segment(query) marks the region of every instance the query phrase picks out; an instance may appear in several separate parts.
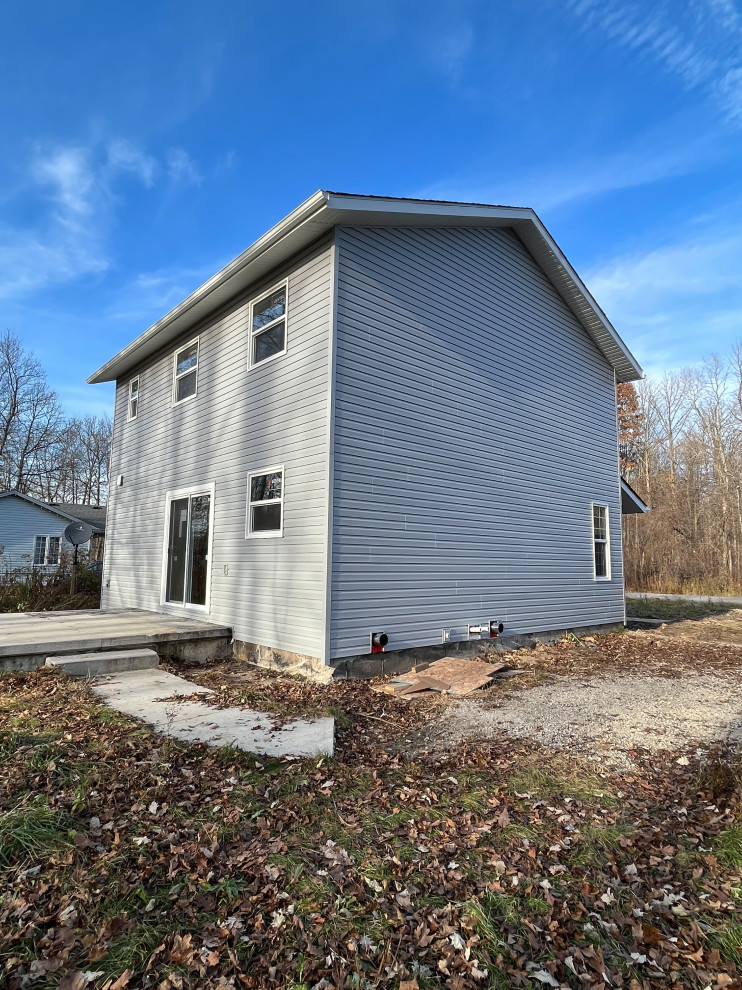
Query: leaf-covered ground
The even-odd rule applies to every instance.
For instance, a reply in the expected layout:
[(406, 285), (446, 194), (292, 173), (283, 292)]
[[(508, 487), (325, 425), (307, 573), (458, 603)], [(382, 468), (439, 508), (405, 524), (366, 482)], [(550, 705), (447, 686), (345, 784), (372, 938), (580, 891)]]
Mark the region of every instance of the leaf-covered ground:
[[(223, 667), (202, 676), (226, 680), (223, 696), (289, 716), (308, 706), (337, 715), (338, 746), (334, 760), (271, 761), (228, 750), (182, 745), (102, 708), (87, 687), (48, 670), (0, 678), (0, 985), (10, 988), (294, 988), (487, 988), (742, 987), (742, 829), (739, 759), (725, 750), (655, 754), (617, 775), (597, 762), (504, 739), (433, 754), (414, 750), (405, 742), (441, 710), (435, 703), (408, 703), (372, 692), (365, 683), (341, 682), (322, 687), (260, 674), (242, 684)], [(650, 638), (614, 637), (525, 655), (532, 667), (572, 677), (602, 659), (629, 668)], [(682, 669), (684, 644), (665, 642), (657, 648), (670, 671), (674, 649)]]

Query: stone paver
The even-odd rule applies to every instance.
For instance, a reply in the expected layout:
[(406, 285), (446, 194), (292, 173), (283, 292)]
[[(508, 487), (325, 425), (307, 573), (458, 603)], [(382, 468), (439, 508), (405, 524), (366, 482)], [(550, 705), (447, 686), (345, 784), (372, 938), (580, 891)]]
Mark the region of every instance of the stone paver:
[(166, 700), (178, 695), (182, 697), (213, 692), (159, 668), (124, 672), (96, 680), (91, 687), (104, 704), (126, 715), (143, 720), (162, 733), (186, 742), (200, 742), (219, 747), (231, 745), (249, 752), (268, 756), (313, 757), (324, 754), (332, 755), (334, 744), (334, 718), (326, 717), (281, 723), (268, 714), (240, 708), (220, 709), (198, 701)]

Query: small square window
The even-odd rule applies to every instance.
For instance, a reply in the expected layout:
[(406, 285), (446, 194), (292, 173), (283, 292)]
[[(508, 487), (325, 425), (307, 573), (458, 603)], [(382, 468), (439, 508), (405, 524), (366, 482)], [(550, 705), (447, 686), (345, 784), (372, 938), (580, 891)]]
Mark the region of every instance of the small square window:
[(248, 498), (246, 536), (281, 536), (283, 528), (283, 467), (248, 476)]
[(594, 558), (594, 576), (596, 580), (610, 580), (610, 544), (608, 518), (608, 506), (592, 504), (592, 513), (593, 542)]
[(128, 420), (131, 421), (137, 417), (138, 409), (139, 383), (139, 376), (131, 380), (129, 384), (128, 415)]
[(197, 379), (199, 356), (199, 341), (196, 339), (174, 354), (174, 402), (176, 403), (195, 396), (197, 391)]
[(286, 283), (252, 302), (250, 309), (250, 364), (255, 365), (286, 352), (287, 303), (287, 285)]

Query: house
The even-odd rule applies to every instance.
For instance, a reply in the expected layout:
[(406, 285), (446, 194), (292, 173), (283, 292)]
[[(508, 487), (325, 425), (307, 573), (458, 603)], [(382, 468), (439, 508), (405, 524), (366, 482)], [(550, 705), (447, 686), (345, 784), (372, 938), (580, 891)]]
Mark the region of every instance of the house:
[(98, 563), (102, 562), (106, 521), (106, 507), (75, 504), (47, 503), (15, 490), (0, 492), (0, 569), (4, 572), (25, 572), (34, 570), (41, 573), (52, 571), (58, 568), (66, 550), (70, 555), (74, 547), (65, 540), (64, 531), (70, 523), (86, 522), (91, 528), (94, 535), (79, 548), (87, 553), (89, 561)]
[(623, 623), (624, 606), (615, 385), (642, 377), (641, 369), (532, 209), (318, 192), (93, 374), (89, 383), (116, 381), (108, 544), (103, 579), (103, 605), (196, 615), (233, 626), (238, 656), (298, 659), (365, 671), (361, 659), (384, 648), (389, 652), (491, 635), (501, 623), (510, 634)]

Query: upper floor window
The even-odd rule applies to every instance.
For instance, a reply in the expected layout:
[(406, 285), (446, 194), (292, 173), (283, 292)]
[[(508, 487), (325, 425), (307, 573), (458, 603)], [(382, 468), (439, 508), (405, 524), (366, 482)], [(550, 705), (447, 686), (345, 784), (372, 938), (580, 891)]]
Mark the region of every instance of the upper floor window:
[(59, 565), (60, 555), (61, 538), (57, 536), (35, 536), (34, 548), (33, 565), (38, 566), (50, 565), (55, 566)]
[(596, 579), (610, 580), (610, 548), (608, 506), (592, 504), (593, 520), (594, 575)]
[(174, 358), (174, 403), (180, 402), (196, 395), (199, 354), (199, 342), (197, 338), (175, 353)]
[(286, 352), (287, 299), (287, 282), (252, 302), (250, 309), (250, 365), (252, 366)]
[(139, 385), (139, 376), (131, 380), (129, 384), (128, 413), (128, 420), (131, 421), (137, 417), (138, 407)]

